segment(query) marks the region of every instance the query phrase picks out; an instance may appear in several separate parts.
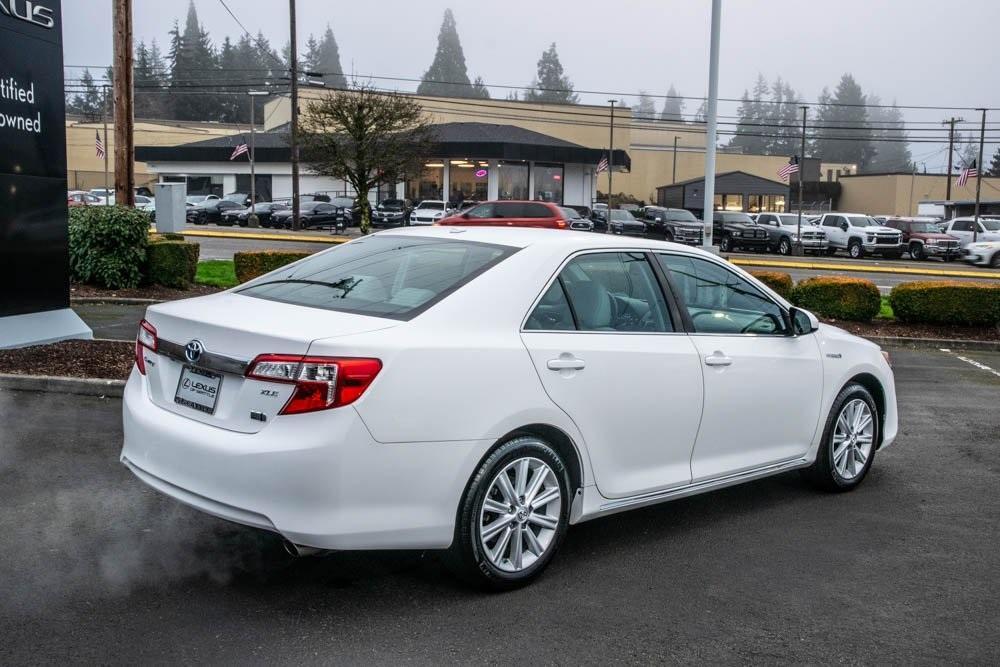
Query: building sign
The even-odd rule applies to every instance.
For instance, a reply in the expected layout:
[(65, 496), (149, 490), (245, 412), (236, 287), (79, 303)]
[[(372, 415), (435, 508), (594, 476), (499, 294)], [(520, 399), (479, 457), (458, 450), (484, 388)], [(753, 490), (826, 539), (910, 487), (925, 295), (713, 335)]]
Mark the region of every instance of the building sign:
[(63, 69), (61, 4), (59, 0), (0, 0), (0, 145), (4, 146), (0, 154), (0, 317), (61, 309), (69, 306), (66, 179), (65, 107), (63, 91)]

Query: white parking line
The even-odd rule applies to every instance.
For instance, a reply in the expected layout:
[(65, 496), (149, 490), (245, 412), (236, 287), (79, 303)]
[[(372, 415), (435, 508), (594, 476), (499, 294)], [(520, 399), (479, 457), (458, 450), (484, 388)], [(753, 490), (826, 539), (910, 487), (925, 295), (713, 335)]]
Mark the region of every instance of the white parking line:
[(946, 348), (938, 348), (943, 352), (951, 354), (957, 358), (979, 369), (1000, 377), (1000, 371), (996, 370), (989, 366), (954, 352)]

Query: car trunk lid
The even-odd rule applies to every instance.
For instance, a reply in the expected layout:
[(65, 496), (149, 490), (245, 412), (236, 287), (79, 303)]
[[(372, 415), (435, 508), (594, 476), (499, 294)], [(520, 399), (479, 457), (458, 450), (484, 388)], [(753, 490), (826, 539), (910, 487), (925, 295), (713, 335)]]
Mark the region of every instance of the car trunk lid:
[(144, 350), (150, 400), (160, 408), (206, 424), (244, 433), (258, 432), (279, 413), (292, 394), (294, 385), (246, 378), (244, 374), (250, 362), (260, 354), (305, 355), (314, 339), (354, 335), (397, 326), (399, 321), (294, 305), (227, 292), (216, 295), (155, 305), (148, 309), (146, 319), (156, 329), (158, 348), (156, 354)]

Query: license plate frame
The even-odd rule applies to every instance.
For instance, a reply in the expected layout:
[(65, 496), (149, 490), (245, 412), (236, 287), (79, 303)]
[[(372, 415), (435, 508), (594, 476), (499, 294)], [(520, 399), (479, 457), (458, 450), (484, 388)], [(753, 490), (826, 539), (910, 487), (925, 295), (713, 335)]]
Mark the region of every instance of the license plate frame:
[[(179, 377), (174, 398), (175, 403), (209, 415), (214, 415), (224, 378), (222, 374), (216, 373), (191, 365), (183, 365)], [(191, 375), (203, 378), (214, 383), (214, 396), (206, 389), (199, 389), (190, 385)], [(205, 396), (203, 403), (181, 395), (183, 389), (187, 396)], [(190, 382), (188, 386), (184, 384), (186, 379)], [(212, 385), (203, 385), (207, 388)]]

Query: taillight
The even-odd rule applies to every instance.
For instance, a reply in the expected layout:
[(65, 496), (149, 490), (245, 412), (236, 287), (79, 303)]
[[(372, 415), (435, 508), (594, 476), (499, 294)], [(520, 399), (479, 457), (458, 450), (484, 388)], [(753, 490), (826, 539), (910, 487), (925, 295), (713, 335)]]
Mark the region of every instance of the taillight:
[(567, 223), (565, 220), (561, 219), (557, 219), (555, 222), (556, 227), (562, 229), (566, 228), (567, 227)]
[(263, 381), (295, 384), (295, 389), (292, 396), (278, 414), (296, 414), (338, 407), (351, 404), (361, 396), (378, 374), (382, 367), (381, 360), (369, 358), (313, 357), (309, 356), (267, 354), (258, 356), (249, 366), (246, 377)]
[(157, 333), (155, 327), (145, 320), (142, 320), (139, 325), (135, 346), (135, 361), (137, 368), (141, 374), (146, 375), (145, 361), (143, 355), (142, 348), (144, 347), (155, 353), (157, 349)]

